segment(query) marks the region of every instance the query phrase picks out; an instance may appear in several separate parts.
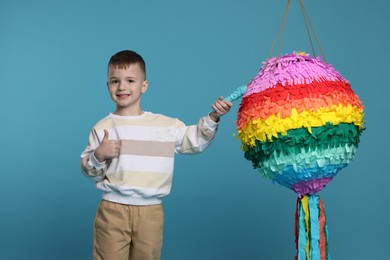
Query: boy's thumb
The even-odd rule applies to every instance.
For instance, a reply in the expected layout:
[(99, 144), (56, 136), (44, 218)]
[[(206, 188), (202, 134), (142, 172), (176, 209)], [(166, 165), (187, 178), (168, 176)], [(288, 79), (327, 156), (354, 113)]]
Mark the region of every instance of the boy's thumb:
[(104, 135), (103, 140), (108, 140), (109, 133), (105, 128), (104, 130)]

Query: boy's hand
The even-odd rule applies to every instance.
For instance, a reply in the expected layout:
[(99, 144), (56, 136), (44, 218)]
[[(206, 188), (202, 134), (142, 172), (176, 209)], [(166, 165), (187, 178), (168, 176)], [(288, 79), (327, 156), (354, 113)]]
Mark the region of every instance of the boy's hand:
[(110, 159), (116, 158), (119, 156), (120, 146), (120, 142), (118, 141), (112, 140), (108, 140), (109, 133), (105, 128), (104, 132), (104, 136), (100, 144), (95, 150), (94, 154), (96, 158), (99, 162), (103, 162)]
[(212, 105), (213, 110), (209, 115), (211, 119), (215, 122), (219, 122), (220, 117), (230, 111), (230, 109), (233, 105), (233, 103), (229, 101), (225, 100), (224, 101), (222, 96), (220, 96)]

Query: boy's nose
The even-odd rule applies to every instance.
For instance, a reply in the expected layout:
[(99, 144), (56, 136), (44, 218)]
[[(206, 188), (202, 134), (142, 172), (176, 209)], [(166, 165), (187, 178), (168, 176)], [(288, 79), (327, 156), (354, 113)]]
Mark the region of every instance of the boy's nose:
[(120, 82), (118, 88), (120, 90), (126, 89), (125, 88), (125, 84), (122, 82)]

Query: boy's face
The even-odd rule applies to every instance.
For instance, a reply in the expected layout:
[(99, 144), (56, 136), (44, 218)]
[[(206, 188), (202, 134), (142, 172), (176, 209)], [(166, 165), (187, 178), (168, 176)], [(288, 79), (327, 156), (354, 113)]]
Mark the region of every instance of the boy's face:
[(138, 64), (132, 64), (125, 68), (121, 69), (110, 65), (108, 69), (108, 77), (107, 84), (110, 95), (112, 99), (116, 104), (117, 108), (116, 109), (115, 114), (132, 116), (136, 115), (140, 115), (142, 111), (140, 107), (141, 94), (146, 92), (148, 85), (145, 75)]

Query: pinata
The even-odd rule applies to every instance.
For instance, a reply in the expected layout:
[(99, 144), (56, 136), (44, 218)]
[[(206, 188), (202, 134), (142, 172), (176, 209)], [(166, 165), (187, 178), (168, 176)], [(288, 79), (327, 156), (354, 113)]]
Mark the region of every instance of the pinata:
[[(292, 190), (298, 195), (295, 216), (295, 238), (297, 253), (296, 260), (329, 260), (328, 243), (328, 230), (323, 203), (318, 194), (334, 177), (354, 159), (364, 126), (364, 107), (346, 79), (327, 62), (302, 0), (299, 1), (314, 56), (304, 52), (295, 52), (283, 56), (279, 56), (291, 1), (287, 0), (287, 4), (269, 55), (256, 76), (246, 85), (239, 88), (225, 99), (234, 101), (242, 97), (236, 121), (238, 134), (244, 155), (261, 174), (272, 181)], [(282, 33), (279, 39), (278, 54), (274, 57), (270, 58), (280, 31)], [(316, 56), (312, 40), (312, 33), (323, 56)]]
[(296, 213), (295, 231), (296, 235), (297, 259), (329, 259), (327, 239), (327, 227), (323, 203), (317, 194), (334, 178), (339, 171), (347, 166), (354, 158), (363, 128), (363, 107), (362, 103), (352, 89), (348, 81), (343, 77), (329, 64), (325, 62), (319, 57), (315, 58), (304, 52), (296, 52), (279, 57), (273, 57), (264, 62), (257, 76), (248, 85), (240, 87), (226, 99), (235, 100), (242, 96), (242, 100), (238, 111), (237, 122), (238, 137), (241, 141), (244, 155), (262, 175), (298, 194)]

